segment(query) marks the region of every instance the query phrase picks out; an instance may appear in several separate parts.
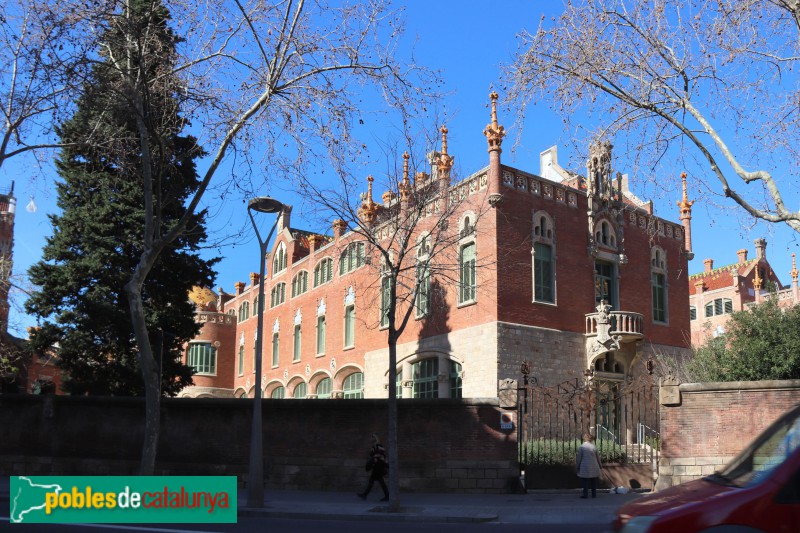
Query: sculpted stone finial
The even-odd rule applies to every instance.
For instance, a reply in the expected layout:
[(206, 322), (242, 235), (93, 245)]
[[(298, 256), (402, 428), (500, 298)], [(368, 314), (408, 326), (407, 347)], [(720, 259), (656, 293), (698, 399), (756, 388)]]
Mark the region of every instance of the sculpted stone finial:
[(491, 123), (487, 125), (483, 133), (487, 137), (488, 147), (488, 151), (501, 151), (502, 140), (506, 133), (504, 127), (498, 124), (496, 104), (499, 95), (493, 91), (489, 94), (491, 101)]

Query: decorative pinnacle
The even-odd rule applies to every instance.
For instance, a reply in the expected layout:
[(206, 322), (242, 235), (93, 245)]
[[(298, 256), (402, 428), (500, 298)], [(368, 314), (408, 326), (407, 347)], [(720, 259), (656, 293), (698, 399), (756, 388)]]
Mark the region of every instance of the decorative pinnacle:
[(447, 153), (447, 136), (448, 130), (446, 126), (442, 125), (440, 129), (442, 136), (442, 148), (441, 152), (438, 156), (436, 163), (442, 178), (446, 177), (449, 181), (449, 171), (453, 165), (454, 158)]
[(687, 176), (686, 172), (681, 173), (682, 185), (682, 199), (680, 202), (676, 202), (676, 204), (680, 209), (681, 219), (686, 218), (691, 218), (691, 208), (695, 200), (690, 201), (688, 200), (687, 191), (687, 182), (686, 180)]
[(367, 178), (368, 184), (368, 193), (367, 200), (369, 204), (373, 204), (373, 184), (374, 178), (370, 175), (369, 174)]
[(409, 196), (410, 196), (411, 184), (409, 177), (409, 154), (405, 151), (402, 156), (404, 160), (403, 165), (403, 177), (398, 187), (401, 199), (402, 200), (408, 200)]
[(448, 130), (446, 126), (442, 125), (440, 129), (440, 131), (442, 134), (442, 148), (441, 153), (447, 155), (447, 136)]
[(407, 151), (405, 152), (404, 152), (402, 156), (404, 160), (403, 167), (403, 182), (408, 181), (409, 171), (409, 159), (410, 157)]
[(793, 281), (798, 281), (798, 270), (797, 270), (795, 254), (793, 252), (792, 255), (792, 270), (790, 273)]
[(489, 95), (492, 102), (491, 123), (487, 125), (483, 133), (487, 137), (487, 141), (489, 145), (489, 151), (501, 151), (502, 138), (504, 137), (506, 133), (503, 126), (498, 124), (496, 104), (499, 95), (493, 91)]
[(762, 279), (761, 281), (758, 265), (756, 265), (755, 271), (755, 275), (753, 281), (753, 288), (759, 291), (762, 285)]
[(367, 178), (368, 184), (368, 191), (366, 195), (362, 200), (362, 205), (358, 212), (359, 216), (365, 223), (370, 224), (374, 221), (378, 206), (373, 202), (373, 183), (374, 179), (370, 174)]

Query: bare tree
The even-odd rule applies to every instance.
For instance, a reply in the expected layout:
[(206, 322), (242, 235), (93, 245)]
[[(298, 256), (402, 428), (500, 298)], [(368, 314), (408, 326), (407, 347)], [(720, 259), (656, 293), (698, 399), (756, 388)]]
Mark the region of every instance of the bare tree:
[[(158, 374), (144, 317), (143, 284), (162, 251), (187, 231), (204, 195), (227, 155), (234, 150), (249, 167), (270, 163), (270, 171), (301, 168), (322, 157), (338, 168), (360, 151), (350, 131), (361, 112), (358, 95), (368, 85), (384, 97), (388, 106), (410, 107), (424, 95), (427, 72), (395, 60), (396, 41), (403, 27), (398, 14), (388, 10), (384, 2), (330, 6), (321, 1), (289, 0), (278, 2), (255, 0), (246, 3), (213, 1), (198, 7), (196, 3), (170, 5), (176, 33), (187, 36), (172, 73), (148, 64), (148, 35), (130, 34), (126, 4), (119, 7), (104, 23), (127, 38), (126, 56), (113, 58), (121, 97), (129, 102), (137, 123), (139, 152), (132, 160), (144, 184), (145, 216), (140, 259), (126, 287), (145, 385), (146, 409), (145, 437), (140, 472), (146, 475), (154, 470), (160, 423)], [(178, 77), (183, 87), (177, 97), (189, 128), (198, 130), (199, 143), (211, 152), (210, 160), (196, 191), (187, 203), (184, 216), (173, 225), (165, 225), (159, 214), (161, 167), (151, 153), (151, 147), (160, 145), (159, 133), (145, 103), (172, 88), (168, 80)], [(236, 183), (244, 192), (256, 188), (252, 184)], [(160, 9), (160, 3), (153, 1), (152, 10)], [(107, 137), (96, 142), (113, 143)]]
[[(334, 218), (351, 229), (350, 237), (341, 241), (341, 255), (346, 258), (355, 245), (364, 248), (364, 257), (358, 260), (366, 264), (367, 273), (359, 277), (354, 288), (369, 308), (380, 309), (379, 318), (359, 318), (367, 329), (385, 329), (388, 352), (388, 441), (390, 510), (397, 511), (400, 506), (399, 488), (397, 386), (397, 344), (413, 317), (441, 327), (449, 308), (457, 304), (460, 291), (474, 291), (478, 285), (488, 281), (488, 260), (461, 261), (459, 241), (472, 235), (478, 221), (489, 207), (486, 190), (481, 191), (477, 185), (479, 178), (474, 176), (460, 183), (451, 184), (451, 175), (454, 159), (447, 151), (447, 128), (442, 126), (441, 150), (415, 157), (406, 152), (402, 154), (402, 170), (390, 164), (381, 182), (386, 191), (377, 203), (373, 196), (374, 177), (368, 176), (368, 192), (357, 194), (358, 180), (345, 171), (340, 173), (338, 182), (325, 187), (306, 175), (299, 175), (298, 184), (303, 196), (314, 198), (321, 216)], [(418, 152), (433, 145), (435, 141), (423, 135), (407, 135), (404, 140)], [(410, 168), (427, 168), (429, 164), (432, 172), (417, 171), (412, 181)], [(396, 162), (401, 158), (392, 158), (399, 151), (395, 146), (385, 152)], [(466, 212), (465, 225), (458, 224)]]
[(705, 187), (734, 201), (753, 217), (776, 223), (783, 222), (800, 233), (800, 212), (786, 205), (784, 195), (798, 191), (790, 170), (800, 163), (800, 107), (797, 102), (797, 70), (800, 53), (800, 2), (785, 0), (582, 0), (565, 3), (562, 14), (549, 21), (542, 19), (536, 31), (521, 33), (522, 50), (507, 71), (513, 81), (508, 100), (519, 105), (523, 115), (529, 105), (543, 96), (570, 123), (585, 119), (582, 110), (595, 114), (605, 125), (605, 135), (626, 140), (628, 149), (649, 174), (663, 157), (673, 161), (695, 157), (711, 176), (698, 178)]
[(0, 104), (2, 108), (3, 128), (0, 134), (0, 169), (11, 158), (31, 154), (44, 161), (50, 150), (60, 145), (54, 134), (54, 127), (72, 112), (74, 102), (91, 62), (90, 50), (94, 42), (94, 32), (85, 15), (88, 9), (84, 3), (71, 0), (56, 0), (35, 2), (8, 0), (0, 6), (0, 79)]

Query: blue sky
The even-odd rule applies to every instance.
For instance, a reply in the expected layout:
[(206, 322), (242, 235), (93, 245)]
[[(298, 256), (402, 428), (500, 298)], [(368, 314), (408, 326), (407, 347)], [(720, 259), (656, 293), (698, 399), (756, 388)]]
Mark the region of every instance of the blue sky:
[[(509, 63), (517, 47), (516, 34), (522, 27), (534, 28), (543, 13), (554, 14), (561, 2), (543, 0), (533, 1), (507, 0), (490, 6), (484, 2), (439, 0), (434, 2), (406, 1), (407, 43), (414, 43), (416, 61), (442, 71), (448, 96), (440, 105), (447, 117), (449, 152), (454, 156), (462, 177), (488, 164), (486, 141), (482, 132), (489, 119), (488, 95), (492, 86), (502, 94), (499, 63)], [(730, 203), (725, 210), (714, 207), (700, 199), (693, 207), (693, 243), (695, 258), (689, 265), (690, 274), (702, 271), (704, 258), (713, 258), (716, 266), (735, 263), (737, 249), (747, 248), (754, 257), (753, 239), (763, 237), (768, 241), (767, 256), (784, 285), (790, 282), (791, 252), (800, 253), (797, 234), (784, 226), (752, 222)], [(35, 169), (16, 162), (0, 172), (0, 189), (6, 189), (13, 178), (18, 202), (15, 233), (14, 274), (23, 273), (40, 258), (45, 239), (53, 231), (46, 215), (55, 211), (56, 203), (52, 176), (32, 178)], [(585, 164), (569, 150), (569, 135), (558, 118), (550, 112), (546, 102), (529, 109), (519, 145), (514, 151), (514, 118), (500, 108), (499, 119), (509, 131), (502, 155), (502, 162), (534, 173), (539, 173), (539, 153), (553, 145), (559, 146), (559, 164), (580, 173)], [(232, 293), (235, 281), (247, 281), (250, 271), (258, 271), (257, 246), (249, 229), (244, 238), (208, 251), (211, 256), (221, 255), (216, 285)], [(680, 199), (679, 176), (684, 169), (667, 167), (657, 181), (664, 187), (640, 186), (641, 177), (630, 175), (632, 189), (645, 200), (653, 196), (657, 216), (678, 221), (676, 201)], [(243, 199), (232, 199), (210, 223), (209, 230), (215, 238), (223, 238), (231, 228), (248, 228)], [(294, 227), (311, 227), (311, 222), (305, 223), (298, 199), (288, 192), (275, 188), (268, 192), (286, 203), (297, 205), (291, 221)], [(25, 336), (25, 328), (36, 323), (33, 318), (20, 315), (12, 310), (11, 326), (16, 335)], [(700, 191), (690, 175), (690, 198), (698, 198)], [(25, 208), (32, 196), (39, 209), (34, 213), (27, 212)], [(786, 198), (788, 205), (796, 209), (800, 201), (796, 195)], [(615, 170), (627, 172), (623, 161), (615, 160)], [(369, 172), (381, 172), (382, 165)]]

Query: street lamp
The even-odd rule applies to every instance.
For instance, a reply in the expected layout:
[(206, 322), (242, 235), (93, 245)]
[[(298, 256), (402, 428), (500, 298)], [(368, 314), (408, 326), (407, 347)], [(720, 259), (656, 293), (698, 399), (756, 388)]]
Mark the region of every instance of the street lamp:
[(255, 387), (252, 422), (248, 482), (248, 507), (255, 508), (261, 508), (264, 504), (263, 470), (262, 413), (261, 379), (262, 367), (263, 325), (265, 265), (267, 252), (267, 246), (277, 225), (277, 217), (266, 240), (262, 240), (251, 211), (263, 213), (280, 213), (285, 206), (280, 202), (270, 197), (256, 197), (248, 201), (248, 213), (259, 243), (260, 251), (260, 267), (257, 329), (255, 367)]

